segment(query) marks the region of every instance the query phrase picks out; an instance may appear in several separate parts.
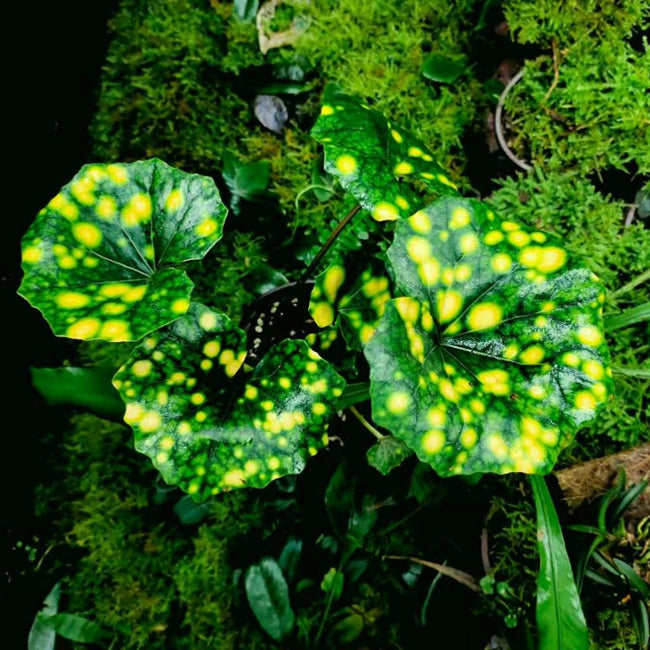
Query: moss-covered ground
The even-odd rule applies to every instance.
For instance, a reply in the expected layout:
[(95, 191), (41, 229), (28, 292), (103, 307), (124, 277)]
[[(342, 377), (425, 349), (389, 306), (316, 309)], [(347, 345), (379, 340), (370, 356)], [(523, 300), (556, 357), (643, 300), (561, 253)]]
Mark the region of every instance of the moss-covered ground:
[[(221, 173), (230, 153), (245, 162), (264, 161), (270, 165), (269, 194), (258, 201), (243, 201), (240, 212), (229, 216), (224, 242), (192, 273), (201, 299), (236, 318), (255, 293), (254, 276), (270, 266), (293, 279), (342, 213), (342, 191), (319, 193), (309, 186), (330, 182), (319, 173), (323, 159), (308, 132), (317, 115), (320, 90), (330, 81), (362, 97), (422, 138), (466, 194), (488, 198), (500, 214), (561, 234), (570, 250), (582, 256), (607, 285), (606, 317), (650, 301), (650, 282), (629, 285), (650, 268), (650, 229), (640, 216), (625, 224), (636, 192), (649, 182), (650, 166), (650, 89), (649, 2), (510, 0), (482, 14), (484, 1), (406, 0), (288, 2), (280, 6), (272, 29), (282, 30), (297, 16), (309, 27), (292, 45), (260, 53), (255, 23), (238, 21), (228, 0), (123, 0), (110, 25), (112, 42), (104, 69), (91, 132), (95, 160), (116, 161), (156, 156), (183, 169), (212, 175), (229, 198)], [(48, 522), (50, 552), (38, 570), (63, 579), (63, 609), (89, 617), (113, 632), (115, 648), (274, 648), (254, 619), (244, 597), (240, 571), (266, 555), (278, 557), (290, 536), (303, 540), (302, 559), (293, 589), (298, 631), (288, 647), (314, 648), (318, 636), (329, 647), (345, 647), (343, 620), (360, 615), (363, 631), (348, 647), (395, 648), (447, 647), (483, 648), (492, 635), (509, 638), (512, 648), (526, 648), (534, 627), (534, 597), (537, 562), (533, 510), (525, 482), (521, 477), (486, 478), (473, 487), (457, 479), (443, 481), (407, 463), (386, 480), (369, 467), (340, 485), (357, 510), (374, 503), (379, 517), (352, 558), (357, 568), (319, 635), (325, 600), (319, 580), (340, 561), (346, 537), (337, 527), (338, 512), (325, 504), (325, 490), (339, 462), (347, 456), (363, 465), (367, 431), (349, 424), (340, 425), (345, 444), (315, 459), (303, 477), (258, 491), (242, 491), (215, 498), (188, 524), (181, 493), (161, 485), (147, 460), (133, 451), (127, 428), (84, 415), (74, 417), (63, 439), (48, 438), (55, 478), (39, 490), (39, 516)], [(650, 347), (647, 322), (614, 330), (609, 337), (617, 391), (599, 419), (562, 454), (560, 467), (650, 441)], [(383, 554), (418, 555), (482, 576), (480, 537), (484, 528), (495, 579), (502, 587), (498, 596), (479, 596), (448, 580), (433, 588), (433, 574), (406, 574), (408, 568), (382, 559)], [(626, 603), (589, 585), (584, 595), (593, 648), (610, 650), (636, 647)], [(496, 72), (505, 59), (524, 66), (525, 75), (506, 101), (509, 145), (534, 168), (518, 172), (499, 151), (490, 152), (486, 140), (495, 104)], [(290, 116), (281, 136), (265, 129), (253, 115), (253, 99), (271, 85), (292, 81), (304, 86), (299, 94), (283, 94)], [(421, 75), (422, 63), (430, 53), (467, 57), (468, 67), (454, 84), (436, 84)], [(86, 345), (80, 354), (86, 361), (117, 364), (128, 350)]]

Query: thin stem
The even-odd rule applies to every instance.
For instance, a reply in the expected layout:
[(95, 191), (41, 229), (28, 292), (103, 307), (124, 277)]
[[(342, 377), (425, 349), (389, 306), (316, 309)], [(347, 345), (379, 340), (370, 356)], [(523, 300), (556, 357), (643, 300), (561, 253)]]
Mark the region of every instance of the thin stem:
[(414, 557), (406, 556), (385, 555), (381, 559), (404, 560), (420, 564), (433, 569), (455, 580), (461, 584), (478, 593), (482, 592), (477, 579), (472, 575), (460, 570), (444, 565)]
[(300, 280), (303, 281), (311, 277), (312, 274), (318, 266), (320, 262), (341, 232), (358, 212), (360, 211), (361, 205), (357, 204), (339, 223), (330, 235), (326, 242), (319, 251), (306, 270)]
[(350, 410), (364, 427), (371, 433), (380, 441), (386, 437), (386, 436), (378, 431), (373, 425), (368, 422), (365, 418), (354, 406), (349, 406)]

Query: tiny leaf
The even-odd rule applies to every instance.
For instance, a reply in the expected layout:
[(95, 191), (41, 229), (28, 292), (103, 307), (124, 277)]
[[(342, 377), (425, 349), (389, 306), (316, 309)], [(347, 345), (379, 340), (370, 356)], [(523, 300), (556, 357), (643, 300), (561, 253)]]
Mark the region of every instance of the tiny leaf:
[(343, 93), (334, 86), (328, 86), (325, 90), (320, 115), (310, 135), (324, 146), (326, 171), (333, 175), (377, 221), (388, 221), (408, 217), (420, 207), (421, 201), (416, 193), (407, 185), (399, 181), (403, 178), (413, 178), (438, 194), (457, 194), (457, 189), (425, 146), (407, 131), (392, 125), (382, 114), (355, 98)]
[(408, 296), (389, 301), (376, 332), (364, 350), (370, 369), (373, 420), (402, 440), (441, 475), (516, 471), (530, 473), (549, 472), (559, 453), (579, 427), (591, 421), (611, 390), (612, 380), (602, 321), (603, 286), (583, 264), (570, 259), (556, 237), (499, 219), (486, 205), (474, 200), (445, 197), (398, 224), (394, 242), (388, 252), (399, 286)]
[(265, 631), (274, 639), (279, 641), (285, 638), (293, 629), (295, 618), (290, 602), (288, 587), (282, 571), (275, 560), (271, 558), (264, 558), (259, 564), (249, 567), (246, 573), (245, 582), (246, 595), (250, 606), (258, 621)]
[(367, 452), (368, 463), (384, 475), (389, 474), (392, 470), (400, 465), (412, 452), (403, 442), (392, 436), (386, 436), (370, 448)]
[(148, 333), (171, 322), (187, 311), (192, 284), (185, 272), (173, 267), (184, 262), (201, 259), (220, 238), (227, 211), (212, 180), (206, 177), (177, 170), (156, 159), (128, 164), (87, 164), (41, 211), (23, 238), (22, 254), (24, 278), (18, 292), (41, 311), (56, 335), (79, 339), (100, 339), (112, 341), (138, 340)]
[(441, 83), (452, 83), (455, 81), (467, 71), (467, 60), (463, 57), (452, 57), (433, 52), (425, 61), (422, 70), (423, 77)]
[(307, 459), (326, 444), (327, 421), (344, 386), (344, 380), (302, 340), (285, 340), (273, 346), (248, 377), (242, 368), (246, 353), (244, 332), (232, 325), (227, 317), (194, 303), (189, 312), (166, 329), (153, 334), (141, 343), (114, 377), (114, 384), (126, 403), (125, 421), (134, 429), (136, 450), (149, 455), (167, 483), (178, 485), (199, 501), (219, 492), (241, 487), (263, 487), (279, 476), (301, 472)]
[(572, 570), (565, 545), (559, 520), (544, 478), (540, 476), (532, 476), (531, 481), (537, 514), (538, 540), (538, 547), (540, 555), (540, 568), (537, 584), (537, 602), (538, 650), (586, 650), (589, 645), (588, 632)]

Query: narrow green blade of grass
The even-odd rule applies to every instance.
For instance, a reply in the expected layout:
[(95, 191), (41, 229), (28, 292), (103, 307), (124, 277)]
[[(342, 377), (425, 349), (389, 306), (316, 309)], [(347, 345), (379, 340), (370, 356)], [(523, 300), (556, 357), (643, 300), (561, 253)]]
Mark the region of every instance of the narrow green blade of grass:
[(641, 322), (650, 320), (650, 302), (645, 303), (629, 309), (619, 314), (607, 317), (605, 321), (605, 327), (607, 332), (611, 332), (624, 327)]
[(530, 477), (537, 514), (538, 538), (538, 545), (540, 556), (540, 568), (537, 584), (537, 604), (538, 650), (587, 650), (589, 644), (586, 624), (573, 574), (562, 534), (560, 523), (547, 486), (543, 477), (535, 475)]

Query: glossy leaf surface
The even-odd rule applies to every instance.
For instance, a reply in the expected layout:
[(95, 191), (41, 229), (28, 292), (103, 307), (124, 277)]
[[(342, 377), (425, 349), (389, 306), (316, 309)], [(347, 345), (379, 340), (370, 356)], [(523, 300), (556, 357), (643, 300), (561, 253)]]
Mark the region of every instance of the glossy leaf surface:
[(360, 272), (356, 270), (350, 260), (355, 254), (346, 257), (346, 262), (333, 264), (316, 278), (311, 295), (309, 309), (316, 324), (320, 327), (328, 327), (334, 324), (339, 316), (341, 329), (348, 345), (359, 350), (369, 341), (385, 308), (385, 304), (391, 297), (391, 283), (384, 270), (379, 268), (380, 263), (372, 263)]
[(22, 259), (25, 274), (19, 293), (42, 312), (56, 335), (79, 339), (102, 339), (112, 341), (136, 340), (176, 319), (187, 311), (192, 284), (185, 272), (172, 266), (191, 260), (201, 259), (220, 238), (227, 211), (212, 179), (179, 171), (156, 159), (128, 164), (87, 164), (41, 211), (23, 239)]
[(258, 565), (254, 565), (248, 568), (245, 579), (245, 586), (247, 598), (252, 610), (260, 624), (269, 635), (276, 640), (283, 640), (292, 630), (296, 619), (290, 604), (288, 587), (281, 569), (273, 558), (264, 558)]
[(116, 374), (113, 382), (127, 405), (124, 419), (134, 429), (136, 450), (149, 455), (167, 483), (178, 485), (198, 500), (219, 492), (241, 487), (262, 487), (279, 476), (301, 472), (308, 457), (326, 444), (327, 421), (344, 386), (344, 380), (303, 341), (285, 340), (275, 345), (247, 377), (242, 367), (246, 355), (245, 334), (222, 315), (194, 303), (189, 313), (167, 328), (148, 337), (135, 349), (130, 359)]
[(420, 207), (421, 201), (416, 192), (400, 180), (408, 177), (417, 180), (429, 189), (439, 194), (457, 194), (456, 187), (423, 144), (408, 132), (390, 123), (384, 116), (356, 98), (343, 93), (334, 86), (329, 86), (325, 89), (320, 115), (311, 132), (312, 137), (324, 146), (326, 171), (333, 175), (377, 221), (388, 221), (408, 217)]
[(550, 493), (543, 477), (533, 475), (531, 482), (537, 514), (538, 546), (540, 557), (540, 568), (537, 583), (537, 602), (538, 650), (564, 650), (568, 648), (575, 650), (587, 650), (589, 643), (587, 628), (571, 566), (564, 541), (560, 524)]
[(593, 419), (612, 387), (609, 357), (602, 330), (603, 286), (585, 266), (569, 258), (557, 239), (546, 233), (530, 230), (510, 221), (501, 221), (485, 204), (472, 200), (445, 197), (398, 224), (393, 245), (388, 252), (399, 288), (409, 296), (389, 301), (377, 331), (364, 351), (369, 362), (374, 420), (400, 438), (441, 475), (482, 472), (509, 472), (544, 473), (551, 469), (561, 448), (568, 443), (577, 428)]

